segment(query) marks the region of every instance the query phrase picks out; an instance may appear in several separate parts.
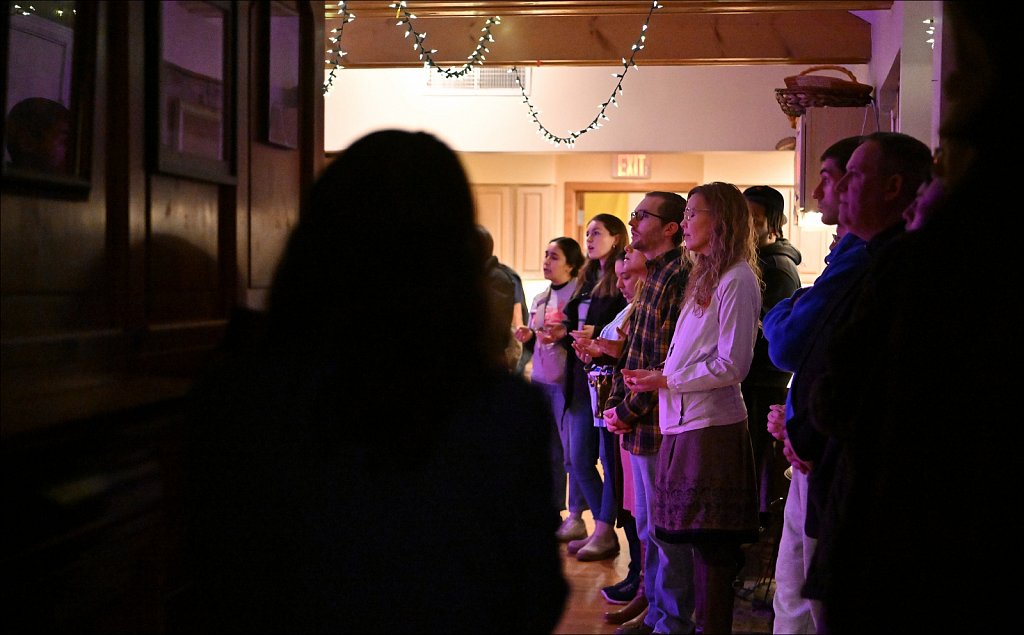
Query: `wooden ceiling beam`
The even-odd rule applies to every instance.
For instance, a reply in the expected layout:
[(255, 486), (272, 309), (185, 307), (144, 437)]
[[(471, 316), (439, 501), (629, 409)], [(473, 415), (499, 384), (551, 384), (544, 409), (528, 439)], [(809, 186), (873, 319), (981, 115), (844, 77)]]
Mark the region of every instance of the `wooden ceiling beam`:
[[(418, 17), (483, 17), (523, 15), (543, 16), (622, 15), (646, 15), (651, 5), (651, 0), (511, 0), (490, 2), (466, 0), (408, 0), (406, 9)], [(793, 0), (780, 2), (768, 0), (733, 1), (729, 0), (660, 0), (661, 8), (657, 10), (657, 14), (676, 13), (714, 13), (718, 14), (815, 10), (820, 11), (889, 10), (893, 0)], [(361, 18), (396, 18), (396, 10), (388, 8), (389, 0), (351, 0), (346, 3), (347, 10)], [(327, 18), (331, 18), (337, 15), (337, 2), (327, 2), (326, 7)]]
[[(801, 3), (802, 10), (776, 11), (759, 10), (734, 13), (656, 10), (648, 28), (645, 49), (634, 58), (638, 65), (861, 64), (871, 61), (870, 24), (845, 10), (811, 10), (806, 5), (828, 5), (828, 2)], [(488, 47), (485, 64), (492, 65), (619, 65), (638, 37), (646, 14), (626, 16), (613, 14), (557, 15), (501, 15), (501, 24), (492, 28), (493, 41)], [(406, 27), (397, 25), (393, 14), (387, 18), (366, 17), (356, 12), (357, 19), (345, 25), (339, 48), (347, 52), (343, 62), (346, 68), (422, 67), (411, 38), (405, 37)], [(475, 49), (486, 17), (430, 16), (421, 11), (412, 25), (418, 33), (427, 33), (426, 47), (439, 50), (432, 58), (441, 66), (462, 66)], [(340, 25), (337, 20), (328, 20), (327, 29)], [(497, 4), (501, 3), (448, 3), (453, 4)], [(628, 3), (591, 3), (599, 5)]]

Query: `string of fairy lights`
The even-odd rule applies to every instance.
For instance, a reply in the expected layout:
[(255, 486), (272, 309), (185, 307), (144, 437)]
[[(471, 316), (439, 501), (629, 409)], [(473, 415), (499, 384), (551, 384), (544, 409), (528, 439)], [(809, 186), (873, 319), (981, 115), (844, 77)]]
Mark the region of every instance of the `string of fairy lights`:
[[(598, 106), (598, 112), (588, 125), (577, 130), (570, 130), (563, 136), (551, 132), (540, 120), (540, 112), (530, 101), (518, 67), (514, 66), (508, 71), (513, 74), (531, 119), (537, 127), (537, 133), (554, 146), (564, 144), (573, 149), (577, 139), (589, 132), (601, 128), (604, 121), (610, 120), (606, 112), (609, 106), (619, 107), (619, 99), (623, 92), (623, 83), (626, 75), (631, 68), (638, 68), (634, 58), (646, 47), (646, 33), (654, 11), (664, 7), (657, 0), (653, 0), (638, 38), (633, 44), (628, 58), (622, 57), (623, 71), (611, 74), (617, 80), (609, 98)], [(470, 73), (475, 66), (482, 65), (486, 58), (484, 54), (489, 52), (488, 44), (495, 41), (490, 29), (501, 24), (499, 15), (487, 19), (475, 49), (467, 58), (468, 62), (457, 68), (443, 68), (434, 61), (433, 56), (438, 49), (427, 49), (423, 44), (428, 34), (416, 32), (412, 24), (416, 17), (413, 13), (409, 12), (405, 0), (387, 5), (396, 11), (397, 26), (404, 26), (406, 30), (405, 37), (413, 36), (413, 45), (425, 67), (432, 68), (447, 78), (458, 78)], [(340, 62), (347, 53), (339, 47), (344, 25), (355, 19), (355, 15), (347, 10), (344, 1), (339, 1), (337, 14), (342, 20), (341, 27), (333, 29), (329, 41), (335, 46), (327, 51), (329, 57), (326, 62), (333, 65), (323, 87), (323, 94), (327, 94), (333, 85), (336, 71), (344, 68)]]
[(9, 15), (16, 15), (27, 16), (34, 15), (67, 26), (73, 26), (77, 12), (72, 2), (62, 0), (58, 1), (37, 0), (32, 2), (9, 2)]
[(494, 41), (491, 31), (492, 26), (500, 25), (500, 16), (489, 18), (485, 21), (485, 26), (480, 30), (484, 33), (478, 39), (478, 44), (466, 63), (457, 70), (439, 67), (431, 56), (439, 51), (435, 49), (426, 50), (423, 43), (427, 36), (426, 32), (420, 33), (413, 29), (412, 23), (417, 17), (406, 9), (406, 2), (402, 0), (401, 2), (389, 4), (389, 8), (396, 8), (396, 17), (401, 16), (397, 23), (397, 26), (407, 25), (405, 37), (413, 36), (414, 42), (413, 48), (418, 52), (420, 61), (423, 61), (426, 67), (433, 68), (447, 78), (459, 78), (472, 71), (474, 66), (483, 64), (485, 57), (482, 53), (489, 52), (486, 44)]
[(622, 58), (623, 69), (621, 73), (613, 73), (612, 77), (616, 78), (617, 82), (608, 99), (599, 105), (597, 114), (587, 127), (577, 130), (568, 130), (568, 136), (563, 137), (552, 132), (541, 122), (539, 117), (540, 113), (529, 100), (518, 68), (514, 65), (509, 71), (515, 74), (515, 81), (521, 92), (525, 104), (533, 121), (538, 127), (538, 133), (546, 140), (556, 146), (564, 143), (570, 148), (574, 147), (576, 140), (584, 134), (602, 127), (602, 121), (609, 121), (606, 111), (610, 104), (618, 108), (618, 96), (623, 93), (622, 85), (625, 77), (630, 68), (638, 68), (635, 62), (635, 56), (645, 48), (646, 32), (654, 10), (662, 7), (657, 0), (653, 1), (641, 30), (641, 34), (632, 46), (629, 59)]
[(337, 14), (342, 21), (341, 26), (331, 30), (332, 36), (328, 38), (332, 45), (339, 47), (337, 49), (333, 48), (326, 50), (329, 57), (325, 62), (333, 65), (323, 86), (322, 92), (325, 96), (333, 86), (337, 71), (344, 68), (341, 62), (343, 57), (347, 54), (339, 45), (343, 34), (344, 26), (355, 19), (355, 14), (350, 12), (346, 8), (346, 3), (343, 1), (338, 3), (337, 9)]

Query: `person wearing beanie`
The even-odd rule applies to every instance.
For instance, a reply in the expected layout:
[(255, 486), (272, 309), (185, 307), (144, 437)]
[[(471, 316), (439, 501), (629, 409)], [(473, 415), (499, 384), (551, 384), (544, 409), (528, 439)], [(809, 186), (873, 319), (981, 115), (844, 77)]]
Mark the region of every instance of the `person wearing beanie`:
[[(763, 185), (748, 187), (743, 193), (752, 216), (757, 240), (757, 257), (763, 278), (761, 319), (779, 301), (788, 297), (801, 286), (797, 267), (802, 259), (800, 252), (784, 237), (783, 228), (787, 221), (784, 211), (784, 197), (777, 189)], [(775, 441), (764, 425), (752, 425), (750, 430), (758, 479), (760, 523), (763, 533), (773, 528), (772, 519), (782, 519), (782, 507), (780, 503), (786, 496), (789, 485), (783, 475), (789, 464), (782, 453), (782, 444)], [(766, 420), (771, 404), (783, 403), (791, 374), (776, 367), (768, 357), (768, 344), (759, 328), (754, 356), (749, 373), (742, 383), (742, 394), (752, 422), (762, 422)]]

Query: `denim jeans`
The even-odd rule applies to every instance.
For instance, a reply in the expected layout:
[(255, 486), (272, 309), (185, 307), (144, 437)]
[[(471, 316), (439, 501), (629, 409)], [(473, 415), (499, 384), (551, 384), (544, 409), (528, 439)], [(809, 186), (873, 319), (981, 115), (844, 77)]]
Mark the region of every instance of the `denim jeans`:
[(571, 446), (566, 421), (568, 413), (564, 412), (564, 400), (563, 385), (547, 384), (539, 381), (533, 383), (540, 388), (545, 395), (552, 409), (555, 425), (552, 429), (551, 452), (551, 460), (556, 509), (561, 510), (567, 509), (572, 513), (579, 514), (588, 507), (586, 501), (574, 479), (568, 479), (568, 508), (566, 504), (567, 474), (570, 470), (569, 458), (567, 448)]
[(635, 506), (634, 513), (640, 538), (647, 546), (645, 562), (644, 589), (649, 605), (645, 624), (660, 633), (691, 633), (696, 629), (693, 620), (694, 597), (693, 574), (693, 550), (689, 544), (675, 544), (665, 543), (656, 539), (652, 522), (652, 511), (657, 454), (645, 455), (631, 455), (631, 461), (634, 479)]
[(595, 427), (587, 378), (580, 365), (576, 365), (571, 401), (563, 419), (568, 441), (566, 469), (570, 476), (570, 489), (573, 483), (578, 487), (593, 514), (594, 520), (613, 524), (617, 513), (614, 491), (614, 479), (606, 485), (597, 469), (597, 462), (602, 428)]

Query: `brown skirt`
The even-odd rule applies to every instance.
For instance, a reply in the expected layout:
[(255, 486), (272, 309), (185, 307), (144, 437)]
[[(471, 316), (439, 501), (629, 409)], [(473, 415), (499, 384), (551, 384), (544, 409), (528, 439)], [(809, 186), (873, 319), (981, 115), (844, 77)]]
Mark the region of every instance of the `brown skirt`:
[(747, 422), (743, 420), (735, 424), (709, 427), (663, 437), (657, 460), (653, 517), (657, 537), (668, 542), (738, 541), (742, 543), (753, 542), (758, 538), (758, 502), (754, 462)]

